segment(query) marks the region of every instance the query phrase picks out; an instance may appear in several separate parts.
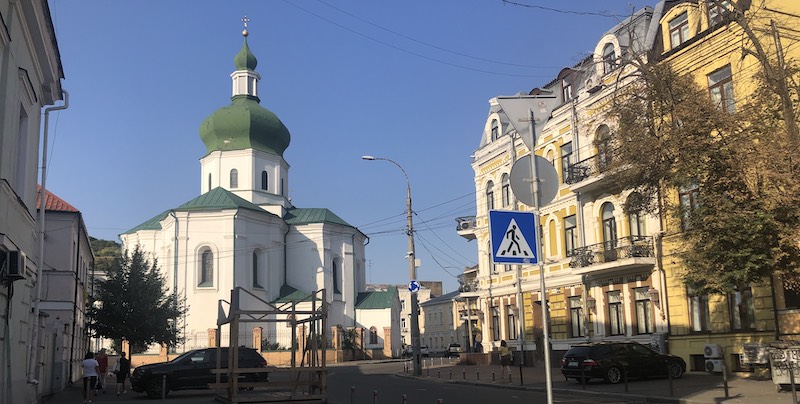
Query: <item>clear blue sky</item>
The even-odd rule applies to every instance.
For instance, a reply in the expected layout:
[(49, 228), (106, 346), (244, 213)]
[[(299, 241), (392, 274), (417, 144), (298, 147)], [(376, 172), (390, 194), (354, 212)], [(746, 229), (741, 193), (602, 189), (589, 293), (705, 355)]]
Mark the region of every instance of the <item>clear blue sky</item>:
[(447, 292), (457, 288), (455, 274), (477, 262), (477, 245), (456, 235), (455, 217), (475, 215), (475, 188), (470, 156), (479, 144), (491, 97), (525, 92), (550, 82), (561, 68), (573, 65), (591, 52), (602, 34), (635, 9), (656, 4), (657, 0), (518, 0), (515, 4), (498, 0), (413, 0), (393, 2), (369, 0), (131, 1), (49, 0), (65, 75), (63, 86), (70, 94), (70, 108), (51, 115), (47, 189), (81, 210), (92, 237), (119, 241), (118, 235), (167, 209), (177, 206), (200, 195), (200, 159), (206, 151), (197, 131), (207, 115), (230, 102), (233, 57), (241, 47), (242, 16), (250, 18), (248, 43), (258, 59), (261, 104), (278, 115), (293, 135), (284, 157), (290, 165), (290, 197), (297, 208), (328, 208), (367, 235), (368, 282), (406, 284), (409, 278), (405, 229), (405, 181), (399, 169), (387, 162), (361, 160), (362, 154), (391, 158), (406, 168), (412, 187), (419, 280), (443, 280)]

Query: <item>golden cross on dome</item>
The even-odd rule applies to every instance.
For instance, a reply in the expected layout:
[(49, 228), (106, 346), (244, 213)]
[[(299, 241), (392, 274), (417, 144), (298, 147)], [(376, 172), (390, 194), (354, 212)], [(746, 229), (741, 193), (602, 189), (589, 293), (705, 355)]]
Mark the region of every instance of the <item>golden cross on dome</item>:
[(240, 20), (242, 21), (244, 26), (244, 31), (243, 29), (242, 34), (244, 37), (248, 37), (247, 24), (250, 20), (246, 15)]

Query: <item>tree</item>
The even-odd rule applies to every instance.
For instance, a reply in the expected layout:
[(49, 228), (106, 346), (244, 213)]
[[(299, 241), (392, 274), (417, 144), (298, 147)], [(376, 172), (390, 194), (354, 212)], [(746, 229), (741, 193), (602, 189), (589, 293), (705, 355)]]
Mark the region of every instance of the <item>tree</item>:
[(187, 310), (184, 301), (175, 295), (169, 295), (165, 279), (154, 259), (151, 265), (138, 245), (131, 254), (127, 251), (110, 262), (106, 268), (99, 268), (106, 272), (107, 276), (106, 280), (99, 280), (94, 301), (88, 311), (90, 322), (89, 326), (95, 336), (100, 336), (119, 341), (123, 339), (129, 342), (133, 352), (142, 352), (150, 345), (156, 343), (171, 346), (181, 343), (180, 323)]
[[(618, 89), (612, 113), (619, 125), (615, 138), (610, 175), (611, 192), (635, 191), (639, 197), (630, 199), (625, 211), (642, 211), (664, 215), (675, 228), (680, 226), (683, 247), (679, 253), (686, 266), (682, 276), (685, 282), (699, 293), (726, 292), (778, 275), (787, 280), (796, 279), (800, 266), (800, 176), (800, 162), (796, 155), (800, 145), (797, 134), (798, 95), (797, 86), (800, 76), (796, 67), (782, 59), (771, 59), (743, 16), (744, 11), (737, 2), (731, 20), (741, 27), (748, 41), (745, 53), (756, 57), (762, 71), (753, 77), (756, 90), (747, 99), (737, 100), (736, 112), (724, 111), (712, 103), (705, 90), (700, 88), (691, 76), (677, 73), (666, 63), (640, 63), (636, 65), (639, 81)], [(695, 204), (691, 195), (681, 204), (680, 190), (696, 189), (699, 202)]]

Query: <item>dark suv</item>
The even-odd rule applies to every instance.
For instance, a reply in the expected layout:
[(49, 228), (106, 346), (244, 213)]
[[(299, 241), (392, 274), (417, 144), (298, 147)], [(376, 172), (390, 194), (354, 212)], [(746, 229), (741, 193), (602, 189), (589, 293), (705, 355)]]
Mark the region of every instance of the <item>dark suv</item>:
[(568, 379), (573, 378), (579, 381), (587, 382), (593, 378), (603, 378), (606, 382), (614, 384), (624, 380), (625, 374), (629, 377), (667, 377), (668, 373), (673, 378), (680, 378), (686, 369), (686, 363), (682, 358), (672, 355), (659, 353), (642, 344), (631, 342), (600, 342), (581, 344), (572, 346), (562, 359), (561, 373)]
[[(228, 368), (228, 347), (208, 348), (192, 350), (181, 355), (171, 361), (139, 366), (134, 371), (131, 377), (131, 390), (138, 392), (146, 392), (148, 396), (157, 398), (162, 396), (162, 390), (163, 376), (166, 375), (166, 389), (165, 393), (171, 390), (208, 389), (208, 384), (216, 382), (216, 375), (211, 371), (217, 368), (216, 353), (221, 352), (221, 368)], [(238, 368), (264, 368), (267, 364), (266, 360), (253, 348), (238, 347)], [(253, 373), (240, 376), (244, 381), (265, 381), (269, 379), (267, 373)], [(222, 374), (222, 382), (227, 381), (227, 375)]]

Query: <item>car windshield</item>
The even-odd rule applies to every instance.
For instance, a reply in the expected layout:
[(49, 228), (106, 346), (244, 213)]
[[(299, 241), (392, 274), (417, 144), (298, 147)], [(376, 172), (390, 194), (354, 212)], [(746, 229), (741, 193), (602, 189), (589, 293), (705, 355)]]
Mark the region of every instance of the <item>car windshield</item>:
[(573, 347), (569, 350), (565, 356), (585, 357), (588, 356), (592, 348), (593, 347), (587, 346), (580, 346), (578, 347)]

